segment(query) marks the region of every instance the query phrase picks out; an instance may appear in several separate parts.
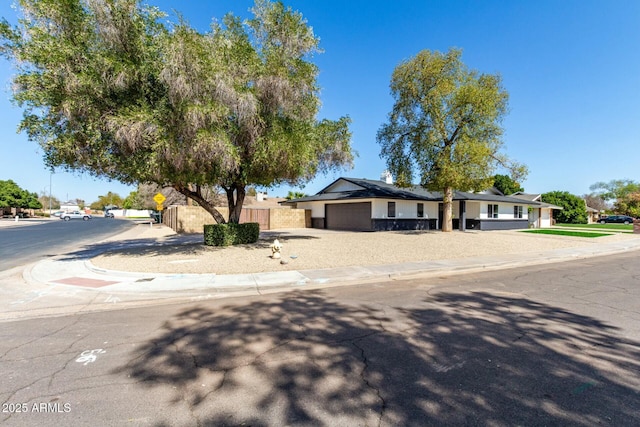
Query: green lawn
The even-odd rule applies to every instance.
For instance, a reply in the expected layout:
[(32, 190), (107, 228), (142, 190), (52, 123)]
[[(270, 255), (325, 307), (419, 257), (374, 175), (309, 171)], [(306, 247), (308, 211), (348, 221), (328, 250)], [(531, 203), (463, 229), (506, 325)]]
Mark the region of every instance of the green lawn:
[(607, 224), (571, 224), (557, 223), (556, 226), (561, 227), (579, 228), (602, 229), (620, 230), (629, 231), (633, 231), (633, 224), (627, 224), (629, 225), (613, 223)]
[(530, 230), (523, 230), (522, 232), (538, 234), (557, 235), (579, 237), (593, 238), (611, 235), (610, 233), (591, 232), (585, 231), (586, 232), (578, 231), (563, 230), (551, 229), (534, 229)]

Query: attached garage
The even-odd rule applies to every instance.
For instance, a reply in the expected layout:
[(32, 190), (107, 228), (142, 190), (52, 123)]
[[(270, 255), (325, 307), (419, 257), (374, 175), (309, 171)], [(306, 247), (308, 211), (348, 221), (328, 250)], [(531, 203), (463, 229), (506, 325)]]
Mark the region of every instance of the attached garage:
[(371, 202), (361, 202), (359, 203), (351, 203), (329, 204), (325, 205), (325, 225), (327, 229), (365, 231), (372, 231), (372, 209)]

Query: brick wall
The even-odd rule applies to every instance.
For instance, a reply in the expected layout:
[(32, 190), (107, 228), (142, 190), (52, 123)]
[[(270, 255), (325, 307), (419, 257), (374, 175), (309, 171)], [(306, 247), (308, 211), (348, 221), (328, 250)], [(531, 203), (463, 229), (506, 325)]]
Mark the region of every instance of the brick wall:
[[(202, 233), (204, 224), (213, 224), (216, 222), (207, 211), (198, 206), (172, 206), (163, 212), (163, 223), (171, 228), (178, 233)], [(270, 229), (295, 228), (303, 228), (311, 226), (311, 210), (280, 208), (271, 208), (269, 211), (269, 219)], [(228, 218), (228, 208), (219, 206), (218, 211), (226, 218)]]
[(270, 210), (270, 229), (297, 228), (307, 228), (307, 215), (310, 223), (310, 211), (306, 211), (302, 209), (274, 208)]

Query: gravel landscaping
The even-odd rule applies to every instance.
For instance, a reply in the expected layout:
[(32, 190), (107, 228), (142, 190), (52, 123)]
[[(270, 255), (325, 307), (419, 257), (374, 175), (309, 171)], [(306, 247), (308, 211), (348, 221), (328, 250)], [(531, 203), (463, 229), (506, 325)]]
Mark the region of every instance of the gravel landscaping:
[[(592, 239), (581, 237), (541, 235), (511, 231), (476, 231), (443, 233), (439, 231), (419, 232), (347, 232), (312, 229), (299, 229), (277, 230), (263, 232), (258, 243), (224, 248), (204, 246), (202, 235), (176, 235), (169, 227), (140, 225), (118, 239), (130, 239), (130, 246), (100, 255), (90, 260), (95, 266), (110, 270), (162, 273), (203, 273), (232, 274), (391, 264), (409, 262), (524, 253), (530, 253), (533, 257), (542, 252), (556, 249), (594, 245), (628, 239), (637, 239), (639, 235), (619, 234)], [(271, 258), (270, 245), (276, 237), (282, 245), (282, 258), (286, 264)]]

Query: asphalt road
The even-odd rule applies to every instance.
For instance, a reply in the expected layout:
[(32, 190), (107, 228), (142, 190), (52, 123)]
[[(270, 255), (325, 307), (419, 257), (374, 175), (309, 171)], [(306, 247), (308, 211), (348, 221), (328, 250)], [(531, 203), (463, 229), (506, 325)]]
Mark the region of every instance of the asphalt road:
[(69, 221), (55, 220), (45, 221), (39, 224), (16, 227), (0, 227), (0, 271), (2, 271), (36, 261), (46, 257), (68, 252), (83, 246), (122, 232), (135, 224), (125, 220), (114, 220), (97, 217), (87, 221), (77, 219)]
[(0, 422), (7, 426), (68, 425), (226, 426), (339, 425), (390, 426), (461, 425), (640, 426), (640, 252), (630, 252), (622, 255), (472, 275), (424, 279), (221, 300), (209, 300), (4, 323), (0, 329), (0, 367), (2, 412)]

